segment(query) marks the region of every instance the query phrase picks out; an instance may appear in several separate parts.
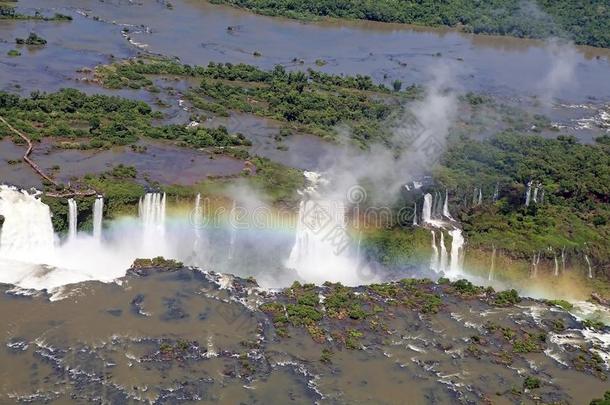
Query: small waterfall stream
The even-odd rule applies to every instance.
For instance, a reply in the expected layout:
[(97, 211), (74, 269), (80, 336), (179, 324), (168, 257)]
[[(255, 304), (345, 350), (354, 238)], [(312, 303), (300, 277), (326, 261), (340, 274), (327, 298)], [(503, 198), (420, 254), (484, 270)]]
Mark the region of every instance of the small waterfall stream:
[(444, 237), (444, 233), (441, 229), (440, 236), (441, 234), (440, 243), (440, 264), (439, 271), (446, 273), (447, 273), (448, 269), (448, 255), (445, 243)]
[(424, 202), (422, 212), (422, 223), (430, 223), (432, 219), (432, 195), (428, 193), (429, 194), (425, 194), (424, 198)]
[(448, 202), (448, 191), (446, 190), (444, 203), (443, 206), (443, 216), (449, 219), (452, 219), (451, 215), (449, 211)]
[(104, 204), (104, 200), (102, 196), (98, 196), (94, 202), (93, 213), (93, 235), (96, 240), (101, 240), (102, 236), (103, 214)]
[(431, 246), (432, 248), (432, 255), (430, 261), (430, 269), (438, 273), (439, 271), (439, 252), (438, 248), (436, 244), (436, 239), (435, 232), (431, 230), (432, 238)]
[(71, 198), (68, 201), (68, 240), (74, 240), (77, 235), (77, 216), (78, 212), (77, 205), (76, 201)]
[(529, 208), (531, 195), (533, 181), (530, 180), (527, 184), (527, 186), (525, 196), (525, 206)]
[(588, 278), (592, 279), (593, 277), (593, 275), (591, 263), (589, 258), (588, 255), (584, 254), (586, 255), (584, 257), (588, 267)]
[(461, 272), (461, 260), (464, 241), (461, 229), (456, 228), (448, 232), (452, 238), (451, 247), (450, 269), (449, 274), (453, 277), (457, 277)]
[(492, 281), (494, 280), (495, 272), (496, 251), (496, 249), (495, 245), (492, 245), (492, 253), (490, 267), (488, 277), (488, 281)]

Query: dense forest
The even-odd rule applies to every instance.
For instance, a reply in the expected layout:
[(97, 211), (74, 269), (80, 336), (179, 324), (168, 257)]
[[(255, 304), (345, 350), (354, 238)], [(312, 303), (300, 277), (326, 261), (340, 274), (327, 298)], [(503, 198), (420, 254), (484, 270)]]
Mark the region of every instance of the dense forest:
[(600, 47), (610, 47), (610, 4), (605, 0), (492, 0), (488, 1), (476, 0), (420, 0), (416, 1), (398, 0), (312, 0), (308, 1), (292, 0), (210, 0), (214, 3), (226, 4), (249, 9), (261, 14), (302, 19), (311, 19), (321, 17), (329, 17), (415, 24), (427, 26), (443, 26), (456, 27), (467, 32), (533, 38), (545, 38), (551, 36), (557, 36), (573, 40), (578, 44)]
[[(459, 217), (468, 236), (469, 244), (488, 248), (493, 244), (518, 256), (531, 257), (532, 252), (550, 248), (557, 251), (562, 249), (583, 251), (587, 250), (601, 262), (610, 261), (610, 248), (607, 243), (610, 238), (610, 149), (607, 137), (600, 137), (596, 145), (579, 144), (573, 137), (560, 136), (556, 139), (547, 139), (537, 136), (509, 132), (496, 135), (481, 142), (464, 138), (453, 144), (444, 155), (442, 164), (436, 174), (438, 181), (447, 187), (454, 196), (454, 205), (459, 206)], [(538, 188), (536, 201), (532, 196), (529, 206), (525, 205), (528, 182), (532, 182), (532, 193)], [(473, 197), (473, 187), (482, 188), (484, 198), (481, 205)], [(493, 196), (497, 186), (498, 193), (495, 202)]]

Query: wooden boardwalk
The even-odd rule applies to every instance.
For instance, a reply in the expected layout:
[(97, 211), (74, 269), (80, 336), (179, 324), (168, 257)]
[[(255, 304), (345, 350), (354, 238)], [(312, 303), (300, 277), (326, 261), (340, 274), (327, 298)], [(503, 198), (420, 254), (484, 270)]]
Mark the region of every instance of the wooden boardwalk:
[[(29, 157), (33, 150), (33, 144), (31, 140), (28, 136), (11, 125), (0, 115), (0, 122), (4, 123), (8, 128), (26, 142), (27, 146), (27, 150), (23, 156), (23, 160), (41, 177), (58, 188), (60, 184), (48, 175)], [(64, 192), (56, 193), (49, 192), (45, 193), (48, 197), (64, 198), (93, 196), (99, 194), (94, 190), (90, 189), (85, 191), (69, 190)]]

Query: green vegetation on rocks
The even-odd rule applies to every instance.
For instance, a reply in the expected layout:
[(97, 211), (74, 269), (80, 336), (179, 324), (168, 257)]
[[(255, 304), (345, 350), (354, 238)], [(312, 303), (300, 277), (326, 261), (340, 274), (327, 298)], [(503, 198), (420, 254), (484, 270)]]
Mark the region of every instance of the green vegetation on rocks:
[(131, 267), (132, 269), (155, 268), (174, 269), (178, 269), (183, 267), (182, 263), (172, 259), (166, 259), (160, 256), (151, 259), (145, 258), (141, 258), (135, 259)]
[(24, 39), (25, 38), (16, 38), (16, 44), (21, 45), (39, 46), (43, 46), (47, 44), (47, 40), (34, 33), (30, 33), (28, 37)]
[(529, 389), (530, 390), (540, 388), (541, 384), (540, 380), (538, 378), (530, 376), (527, 376), (524, 381), (523, 385), (525, 389)]

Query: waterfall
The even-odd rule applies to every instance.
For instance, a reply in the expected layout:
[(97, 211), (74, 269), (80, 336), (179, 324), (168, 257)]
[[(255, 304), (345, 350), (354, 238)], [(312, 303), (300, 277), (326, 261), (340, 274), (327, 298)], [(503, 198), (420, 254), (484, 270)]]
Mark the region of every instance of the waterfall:
[(104, 205), (104, 200), (102, 196), (98, 196), (94, 202), (93, 213), (93, 234), (94, 238), (100, 240), (102, 236), (103, 211)]
[(535, 252), (532, 261), (532, 269), (531, 278), (536, 278), (537, 276), (538, 269), (538, 265), (540, 261), (540, 254), (538, 251), (536, 254)]
[(533, 195), (532, 199), (534, 203), (538, 203), (538, 196), (539, 188), (539, 184), (537, 183), (534, 189)]
[(477, 205), (481, 205), (482, 203), (482, 190), (483, 189), (479, 188), (479, 192), (478, 197)]
[(413, 212), (413, 220), (412, 224), (413, 226), (417, 226), (418, 225), (417, 220), (417, 203), (414, 203)]
[(139, 205), (139, 216), (141, 220), (143, 228), (143, 243), (147, 255), (161, 255), (161, 252), (155, 252), (155, 247), (160, 238), (164, 238), (165, 230), (166, 204), (166, 197), (165, 193), (147, 193), (144, 197), (140, 198)]
[(540, 200), (540, 204), (543, 204), (544, 203), (545, 193), (544, 188), (541, 193)]
[(452, 219), (451, 215), (449, 211), (448, 204), (448, 191), (446, 190), (445, 198), (443, 206), (443, 216), (449, 219)]
[(497, 182), (494, 190), (493, 199), (494, 203), (495, 202), (498, 200), (499, 196), (499, 186)]
[(424, 195), (424, 202), (422, 212), (422, 223), (430, 223), (432, 218), (432, 195), (428, 193)]
[(0, 185), (0, 214), (4, 219), (0, 234), (0, 257), (32, 263), (45, 262), (53, 257), (55, 248), (55, 239), (50, 210), (48, 206), (40, 201), (35, 195), (31, 195), (24, 191), (20, 191), (12, 187)]
[(489, 282), (494, 280), (495, 265), (496, 257), (496, 249), (495, 245), (492, 245), (492, 252), (491, 261), (488, 277)]
[(165, 238), (166, 228), (166, 197), (165, 193), (147, 193), (145, 196), (140, 198), (139, 205), (139, 216), (142, 228), (141, 245), (141, 251), (137, 254), (141, 257), (171, 256)]
[(564, 273), (565, 275), (566, 267), (565, 249), (566, 248), (562, 248), (561, 253), (561, 267), (562, 273)]
[(449, 231), (450, 236), (452, 237), (451, 250), (450, 270), (450, 274), (454, 277), (458, 276), (461, 272), (461, 257), (463, 248), (464, 240), (461, 229), (455, 229)]
[[(438, 273), (439, 271), (439, 253), (438, 249), (436, 245), (436, 239), (435, 232), (431, 230), (432, 236), (432, 245), (431, 243), (432, 250), (432, 254), (430, 262), (430, 269)], [(442, 230), (441, 233), (442, 235)]]
[(145, 230), (155, 229), (160, 231), (164, 231), (166, 208), (166, 196), (164, 192), (163, 194), (157, 193), (147, 193), (144, 197), (140, 198), (139, 205), (139, 215), (144, 225)]
[(590, 279), (593, 278), (593, 275), (591, 263), (589, 258), (588, 255), (585, 254), (585, 260), (587, 264), (588, 268), (588, 276)]
[(440, 264), (439, 271), (446, 273), (447, 273), (448, 269), (448, 258), (447, 251), (444, 239), (444, 233), (441, 229), (440, 234), (441, 235), (440, 242), (440, 248), (441, 246), (440, 253), (441, 251)]
[(434, 213), (434, 217), (436, 218), (440, 218), (442, 213), (442, 198), (440, 193), (439, 192), (435, 192), (435, 198)]
[(296, 228), (295, 241), (286, 264), (287, 268), (294, 269), (300, 278), (306, 281), (316, 283), (322, 283), (326, 281), (339, 282), (348, 285), (358, 285), (369, 282), (373, 282), (377, 277), (364, 261), (358, 262), (358, 258), (354, 254), (354, 249), (350, 249), (351, 239), (347, 233), (345, 214), (345, 204), (341, 201), (322, 197), (323, 190), (318, 189), (328, 183), (321, 176), (311, 172), (307, 172), (306, 176), (309, 186), (301, 192), (303, 198), (300, 203)]
[[(346, 233), (345, 212), (344, 204), (340, 201), (319, 199), (313, 200), (306, 198), (300, 202), (295, 241), (286, 264), (288, 268), (294, 269), (301, 278), (309, 282), (322, 283), (326, 281), (341, 282), (347, 285), (356, 285), (366, 282), (372, 282), (368, 278), (363, 281), (362, 269), (358, 266), (357, 257), (353, 257), (353, 249), (346, 249), (350, 242)], [(322, 229), (318, 229), (316, 220), (320, 214), (326, 222)]]
[(478, 201), (478, 188), (475, 187), (473, 192), (472, 203), (473, 206), (476, 206)]
[(559, 274), (559, 268), (557, 256), (554, 252), (554, 275), (556, 278)]
[(68, 200), (68, 229), (69, 231), (68, 236), (68, 240), (74, 240), (77, 235), (77, 216), (78, 212), (77, 207), (77, 202), (72, 198)]
[(193, 224), (195, 225), (195, 232), (198, 237), (200, 233), (200, 226), (202, 222), (202, 214), (201, 199), (201, 195), (202, 194), (198, 193), (195, 200), (195, 205), (193, 213), (194, 216), (193, 220)]
[(531, 189), (533, 181), (532, 183), (531, 179), (527, 184), (527, 187), (525, 197), (525, 206), (528, 207), (529, 207), (530, 203)]

